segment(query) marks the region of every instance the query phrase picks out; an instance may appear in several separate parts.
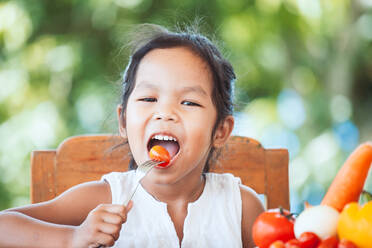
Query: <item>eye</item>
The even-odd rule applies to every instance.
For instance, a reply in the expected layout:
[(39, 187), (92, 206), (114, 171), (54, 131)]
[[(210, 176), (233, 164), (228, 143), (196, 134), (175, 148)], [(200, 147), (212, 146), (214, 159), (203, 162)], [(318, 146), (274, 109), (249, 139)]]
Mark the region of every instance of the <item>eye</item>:
[(148, 97), (144, 98), (137, 99), (139, 100), (137, 101), (150, 102), (155, 102), (158, 100), (156, 98)]
[(188, 106), (196, 106), (201, 107), (201, 105), (194, 102), (188, 101), (182, 101), (181, 105), (182, 104)]

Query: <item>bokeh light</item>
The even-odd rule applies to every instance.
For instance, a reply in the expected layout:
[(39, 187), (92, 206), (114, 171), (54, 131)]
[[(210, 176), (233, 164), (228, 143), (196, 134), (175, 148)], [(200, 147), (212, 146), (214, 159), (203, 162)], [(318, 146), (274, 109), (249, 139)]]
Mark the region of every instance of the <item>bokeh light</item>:
[[(247, 136), (258, 140), (265, 148), (287, 148), (290, 156), (289, 168), (291, 207), (293, 211), (302, 211), (304, 200), (317, 205), (345, 159), (358, 144), (372, 139), (371, 117), (372, 77), (372, 5), (370, 0), (341, 0), (337, 1), (317, 0), (264, 0), (246, 1), (242, 0), (192, 1), (115, 0), (69, 1), (49, 1), (5, 0), (0, 3), (0, 138), (0, 209), (25, 204), (29, 201), (29, 168), (31, 151), (37, 149), (54, 149), (68, 136), (95, 133), (117, 133), (116, 106), (120, 101), (121, 87), (118, 82), (128, 60), (126, 36), (132, 24), (143, 23), (154, 23), (173, 27), (199, 20), (203, 32), (213, 40), (219, 41), (218, 45), (234, 67), (237, 77), (235, 91), (235, 127), (232, 134)], [(371, 171), (364, 188), (372, 191), (372, 175)]]
[(306, 119), (306, 113), (303, 102), (301, 96), (294, 91), (286, 89), (282, 91), (278, 97), (278, 101), (277, 106), (280, 119), (283, 123), (283, 124), (292, 129), (296, 129), (302, 126)]

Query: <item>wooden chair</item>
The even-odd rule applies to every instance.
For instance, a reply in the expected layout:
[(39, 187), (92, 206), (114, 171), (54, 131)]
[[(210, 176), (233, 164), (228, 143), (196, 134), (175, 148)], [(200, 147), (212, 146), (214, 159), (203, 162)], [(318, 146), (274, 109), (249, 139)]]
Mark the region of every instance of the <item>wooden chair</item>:
[[(112, 147), (124, 141), (118, 136), (101, 135), (95, 136), (77, 136), (69, 138), (62, 142), (57, 150), (33, 151), (31, 157), (31, 202), (35, 203), (52, 199), (74, 185), (88, 181), (99, 180), (103, 174), (113, 171), (127, 171), (129, 159), (127, 146), (122, 146), (112, 151)], [(224, 149), (216, 166), (214, 166), (213, 172), (229, 172), (241, 178), (243, 184), (252, 187), (258, 194), (265, 194), (266, 198), (267, 208), (275, 208), (281, 206), (289, 210), (288, 158), (288, 153), (286, 149), (264, 149), (258, 141), (244, 137), (234, 136), (229, 139), (227, 146)]]

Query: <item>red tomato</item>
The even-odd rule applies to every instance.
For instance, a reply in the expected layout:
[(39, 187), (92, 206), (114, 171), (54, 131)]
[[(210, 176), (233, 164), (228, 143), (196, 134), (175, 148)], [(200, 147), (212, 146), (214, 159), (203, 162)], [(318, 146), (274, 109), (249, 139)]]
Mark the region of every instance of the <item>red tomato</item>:
[(319, 243), (320, 243), (320, 239), (319, 238), (315, 233), (311, 232), (305, 232), (301, 234), (298, 240), (299, 240), (301, 244), (301, 248), (316, 248)]
[(285, 245), (283, 241), (279, 240), (278, 240), (274, 242), (268, 247), (271, 248), (285, 248)]
[(294, 219), (288, 210), (284, 210), (276, 209), (272, 209), (260, 214), (255, 221), (252, 228), (252, 233), (253, 239), (256, 245), (261, 248), (267, 248), (275, 241), (280, 240), (284, 242), (295, 238), (293, 227), (294, 223)]
[(357, 248), (357, 246), (352, 242), (348, 240), (344, 239), (342, 239), (339, 243), (337, 248)]
[(170, 156), (168, 152), (164, 147), (157, 145), (156, 145), (152, 147), (149, 153), (150, 158), (156, 161), (163, 161), (165, 162), (157, 166), (164, 167), (168, 165), (170, 160)]
[(332, 236), (328, 238), (321, 241), (321, 242), (317, 248), (337, 248), (338, 244), (338, 240), (336, 236)]
[(301, 245), (300, 241), (296, 239), (292, 239), (288, 241), (285, 244), (285, 248), (302, 248)]

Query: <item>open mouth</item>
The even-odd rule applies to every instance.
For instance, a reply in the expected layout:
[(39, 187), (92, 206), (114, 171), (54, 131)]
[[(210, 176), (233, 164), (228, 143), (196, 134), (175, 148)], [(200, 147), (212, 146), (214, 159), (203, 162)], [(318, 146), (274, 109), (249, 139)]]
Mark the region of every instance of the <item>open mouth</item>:
[(153, 135), (151, 139), (149, 141), (147, 147), (148, 151), (150, 151), (153, 146), (158, 145), (164, 147), (168, 152), (171, 158), (171, 159), (179, 152), (180, 148), (179, 144), (177, 140), (174, 136), (159, 134), (155, 134), (157, 135)]

